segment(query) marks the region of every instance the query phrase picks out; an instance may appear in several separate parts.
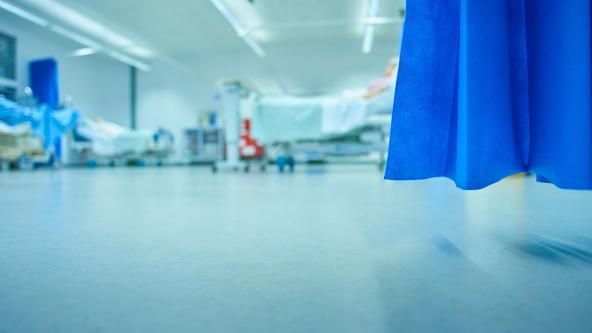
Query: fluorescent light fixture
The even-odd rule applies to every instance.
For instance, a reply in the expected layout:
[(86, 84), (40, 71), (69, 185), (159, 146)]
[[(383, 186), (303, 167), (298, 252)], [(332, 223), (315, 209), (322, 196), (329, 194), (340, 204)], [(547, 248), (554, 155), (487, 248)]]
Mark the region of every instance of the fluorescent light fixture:
[(76, 50), (72, 52), (72, 56), (77, 57), (87, 56), (92, 55), (97, 53), (97, 49), (89, 47), (85, 47), (87, 48), (81, 48)]
[(49, 23), (45, 20), (39, 17), (24, 10), (4, 1), (0, 1), (0, 8), (29, 21), (38, 25), (46, 27)]
[(222, 0), (209, 0), (231, 25), (238, 35), (241, 37), (246, 33), (246, 31), (234, 16), (230, 12), (227, 6), (220, 1)]
[(385, 17), (368, 17), (364, 22), (365, 25), (382, 25), (391, 24), (402, 23), (403, 20), (401, 18)]
[(56, 25), (51, 25), (49, 29), (54, 32), (60, 35), (78, 43), (90, 48), (94, 48), (96, 49), (100, 48), (99, 43), (95, 41), (80, 35), (76, 33)]
[(366, 21), (364, 29), (363, 45), (362, 48), (363, 53), (367, 54), (371, 52), (373, 45), (374, 36), (375, 30), (375, 25), (367, 23), (377, 16), (379, 4), (379, 0), (367, 0), (368, 6), (367, 8)]
[(124, 48), (134, 46), (134, 41), (127, 37), (114, 31), (108, 27), (56, 0), (22, 0), (20, 1), (26, 3), (32, 7), (37, 9), (45, 14), (55, 18), (67, 25), (86, 35), (92, 36), (106, 42), (108, 44), (118, 48)]
[(368, 54), (371, 52), (373, 46), (373, 42), (375, 30), (375, 26), (371, 25), (365, 26), (363, 43), (362, 49), (363, 53)]
[(130, 47), (126, 47), (122, 50), (129, 54), (140, 57), (141, 58), (151, 58), (155, 56), (154, 52), (150, 49), (138, 45), (134, 45)]
[(50, 30), (59, 34), (69, 39), (87, 47), (82, 49), (80, 49), (73, 52), (82, 52), (79, 56), (92, 54), (93, 53), (83, 54), (91, 48), (95, 53), (100, 50), (109, 56), (119, 61), (144, 71), (150, 71), (152, 67), (138, 60), (115, 51), (109, 50), (103, 47), (97, 42), (63, 28), (55, 25), (51, 25)]
[(265, 58), (266, 54), (260, 45), (248, 34), (249, 30), (245, 29), (238, 21), (235, 16), (231, 13), (227, 6), (220, 0), (209, 0), (212, 4), (223, 16), (229, 23), (235, 31), (240, 38), (252, 49), (255, 54), (261, 58)]
[(257, 42), (250, 36), (246, 35), (247, 36), (242, 37), (244, 41), (253, 51), (257, 56), (261, 58), (265, 58), (266, 57), (266, 53), (265, 52)]
[[(98, 42), (59, 26), (51, 24), (46, 20), (32, 14), (22, 9), (4, 1), (0, 0), (0, 9), (3, 9), (38, 25), (46, 27), (50, 30), (85, 47), (74, 51), (71, 55), (76, 56), (84, 56), (93, 54), (100, 51), (119, 61), (144, 71), (151, 71), (150, 66), (133, 58), (115, 51), (110, 50), (104, 47)], [(68, 9), (68, 12), (75, 21), (82, 22), (96, 28), (109, 36), (105, 40), (113, 42), (117, 46), (122, 47), (116, 42), (128, 44), (123, 46), (133, 49), (137, 45), (129, 44), (126, 38), (110, 31), (106, 28), (95, 22), (91, 23), (87, 18), (78, 13)], [(28, 0), (29, 2), (39, 4), (58, 4), (54, 1), (48, 0)], [(151, 51), (143, 48), (138, 50), (147, 54)], [(58, 9), (64, 8), (61, 4)]]

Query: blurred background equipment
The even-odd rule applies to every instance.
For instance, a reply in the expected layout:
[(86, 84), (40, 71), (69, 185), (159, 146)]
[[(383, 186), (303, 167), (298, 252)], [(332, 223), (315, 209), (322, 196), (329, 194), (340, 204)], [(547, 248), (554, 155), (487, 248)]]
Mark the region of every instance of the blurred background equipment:
[[(214, 160), (221, 169), (247, 171), (253, 163), (260, 168), (286, 160), (289, 164), (315, 162), (333, 163), (368, 162), (383, 164), (388, 126), (388, 117), (394, 86), (397, 55), (405, 5), (403, 1), (356, 0), (319, 2), (310, 0), (282, 4), (260, 1), (184, 1), (173, 8), (154, 0), (142, 1), (0, 0), (0, 79), (1, 93), (9, 99), (17, 99), (17, 91), (26, 91), (17, 102), (23, 106), (46, 105), (53, 109), (77, 107), (80, 117), (73, 129), (64, 132), (63, 137), (43, 144), (51, 147), (50, 160), (65, 166), (137, 165), (152, 164), (186, 165), (201, 160)], [(185, 129), (221, 130), (224, 136), (224, 153), (205, 157), (198, 147), (198, 137), (214, 137)], [(387, 62), (390, 68), (383, 77), (376, 79)], [(138, 13), (131, 22), (128, 13)], [(193, 34), (188, 31), (203, 31), (208, 33)]]

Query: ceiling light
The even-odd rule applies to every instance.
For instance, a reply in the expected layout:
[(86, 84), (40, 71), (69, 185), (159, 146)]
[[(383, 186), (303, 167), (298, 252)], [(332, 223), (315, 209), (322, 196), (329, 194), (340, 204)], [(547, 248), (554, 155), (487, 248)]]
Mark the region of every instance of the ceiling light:
[(136, 45), (133, 46), (124, 48), (123, 50), (127, 53), (133, 55), (138, 56), (142, 58), (151, 58), (155, 55), (153, 51), (144, 47)]
[[(95, 41), (76, 33), (55, 25), (50, 25), (49, 28), (53, 31), (63, 36), (79, 43), (87, 47), (100, 51), (113, 57), (110, 51), (111, 47), (120, 51), (144, 58), (149, 58), (155, 55), (153, 51), (137, 44), (131, 39), (117, 32), (87, 16), (55, 0), (20, 0), (31, 6), (57, 19), (87, 36), (93, 36), (110, 47), (102, 47), (101, 43)], [(123, 57), (126, 59), (125, 63), (129, 64), (131, 62), (137, 65), (139, 69), (151, 68), (149, 66), (137, 60), (122, 54), (116, 53), (121, 56), (114, 57), (119, 60)]]
[(242, 26), (224, 3), (220, 0), (209, 0), (212, 4), (223, 16), (229, 23), (235, 31), (238, 36), (252, 49), (255, 54), (261, 58), (265, 58), (266, 54), (260, 45), (250, 36), (248, 34), (249, 31)]
[(381, 25), (392, 24), (401, 23), (404, 21), (400, 18), (388, 17), (369, 17), (365, 19), (364, 24), (367, 25)]
[[(115, 59), (144, 71), (151, 71), (150, 66), (133, 58), (115, 51), (110, 50), (104, 47), (98, 42), (57, 25), (50, 24), (48, 21), (4, 1), (0, 0), (0, 8), (14, 14), (38, 25), (46, 27), (50, 30), (85, 47), (74, 51), (72, 55), (77, 57), (90, 55), (101, 51), (106, 54)], [(135, 51), (138, 53), (148, 54), (152, 51), (132, 44), (127, 45), (131, 52)], [(83, 21), (87, 18), (69, 9), (67, 12), (76, 17), (78, 21)], [(27, 0), (30, 2), (41, 4), (51, 4), (56, 2), (49, 0)], [(120, 42), (128, 40), (124, 37), (112, 33), (111, 41), (119, 40)], [(93, 21), (90, 25), (98, 26), (103, 29), (107, 29)], [(109, 34), (109, 31), (103, 31), (103, 33)]]
[(49, 29), (54, 32), (60, 35), (78, 43), (90, 48), (94, 48), (96, 49), (100, 48), (99, 43), (95, 41), (80, 35), (64, 28), (55, 25), (51, 25)]
[(97, 53), (97, 49), (86, 47), (87, 48), (82, 48), (74, 51), (72, 52), (72, 56), (76, 57), (80, 57), (85, 56), (92, 55)]
[[(80, 49), (74, 52), (80, 51), (84, 53), (82, 50), (88, 49), (92, 49), (96, 52), (100, 50), (104, 53), (117, 60), (124, 63), (137, 68), (144, 71), (150, 71), (151, 67), (148, 65), (131, 57), (125, 55), (115, 51), (109, 50), (103, 47), (97, 42), (58, 26), (51, 25), (49, 29), (71, 40), (86, 46), (86, 48)], [(81, 54), (84, 55), (89, 55), (87, 54)]]
[(363, 44), (362, 49), (363, 53), (367, 54), (371, 52), (373, 46), (373, 42), (375, 30), (375, 26), (372, 24), (366, 23), (377, 17), (378, 12), (379, 0), (367, 0), (367, 10), (364, 31)]
[(247, 35), (247, 36), (242, 37), (245, 43), (252, 49), (255, 54), (261, 58), (265, 58), (266, 57), (266, 53), (265, 52), (261, 47), (252, 37)]
[(116, 32), (100, 23), (81, 13), (55, 0), (21, 0), (26, 3), (27, 3), (34, 8), (39, 10), (46, 14), (56, 18), (62, 22), (76, 29), (76, 30), (100, 39), (116, 47), (128, 47), (134, 45), (134, 43), (131, 39)]
[(5, 10), (22, 18), (41, 26), (48, 26), (48, 22), (45, 20), (24, 10), (4, 1), (0, 1), (0, 8)]
[(365, 27), (364, 34), (363, 45), (362, 47), (363, 53), (368, 54), (371, 52), (373, 45), (373, 41), (375, 30), (375, 26), (373, 25), (369, 25)]

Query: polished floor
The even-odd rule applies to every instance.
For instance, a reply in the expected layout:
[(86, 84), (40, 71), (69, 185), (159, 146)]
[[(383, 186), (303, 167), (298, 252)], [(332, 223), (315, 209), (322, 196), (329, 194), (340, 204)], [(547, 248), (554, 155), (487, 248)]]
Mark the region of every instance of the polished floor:
[(131, 168), (0, 173), (0, 332), (468, 332), (592, 332), (592, 192), (563, 191), (527, 178), (511, 178), (479, 192), (458, 191), (450, 181), (442, 179), (417, 182), (385, 182), (372, 166), (348, 167), (302, 167), (294, 174), (213, 174), (201, 168)]

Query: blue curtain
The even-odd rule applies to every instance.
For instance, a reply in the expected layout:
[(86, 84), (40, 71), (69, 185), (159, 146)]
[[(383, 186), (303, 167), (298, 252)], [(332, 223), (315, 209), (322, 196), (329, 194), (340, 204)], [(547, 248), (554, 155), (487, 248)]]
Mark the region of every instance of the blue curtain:
[(38, 60), (29, 62), (29, 83), (35, 96), (40, 104), (46, 104), (55, 110), (59, 105), (59, 93), (58, 70), (57, 60), (51, 58)]
[(445, 177), (452, 178), (461, 189), (480, 189), (510, 175), (528, 171), (536, 173), (540, 179), (568, 189), (592, 189), (591, 30), (591, 0), (414, 0), (407, 2), (407, 11), (394, 104), (386, 179), (397, 180)]

